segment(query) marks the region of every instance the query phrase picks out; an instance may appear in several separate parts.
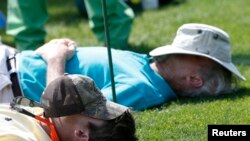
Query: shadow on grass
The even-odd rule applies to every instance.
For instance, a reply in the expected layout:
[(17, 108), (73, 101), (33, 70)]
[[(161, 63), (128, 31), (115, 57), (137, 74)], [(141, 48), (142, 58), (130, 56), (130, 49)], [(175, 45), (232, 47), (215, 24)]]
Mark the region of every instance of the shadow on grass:
[(188, 0), (159, 0), (160, 8), (168, 6), (177, 6), (186, 2)]
[(139, 53), (148, 54), (149, 52), (150, 51), (151, 51), (153, 47), (151, 47), (142, 43), (142, 44), (137, 45), (131, 44), (128, 45), (128, 49), (126, 50), (133, 51)]
[(84, 20), (81, 15), (74, 13), (59, 13), (56, 15), (50, 15), (49, 18), (48, 23), (56, 24), (58, 23), (62, 23), (67, 26), (68, 25), (75, 25), (77, 23), (82, 22), (82, 20), (87, 23), (88, 21), (88, 20), (84, 18)]
[(215, 101), (224, 100), (226, 99), (231, 101), (234, 100), (241, 98), (249, 97), (250, 96), (249, 91), (250, 93), (250, 89), (248, 88), (240, 88), (238, 91), (230, 94), (225, 94), (217, 96), (204, 96), (189, 98), (185, 98), (179, 99), (177, 103), (181, 105), (184, 104), (191, 103), (195, 104), (197, 103), (210, 102)]
[(62, 2), (59, 0), (54, 0), (52, 1), (48, 1), (49, 18), (48, 23), (58, 23), (58, 22), (62, 23), (66, 25), (71, 25), (76, 23), (83, 19), (84, 21), (85, 19), (87, 23), (87, 17), (83, 17), (78, 10), (77, 6), (75, 2), (71, 0), (67, 0), (63, 2)]
[(249, 66), (250, 64), (250, 59), (249, 61), (250, 55), (250, 54), (235, 54), (237, 55), (233, 55), (233, 62), (238, 65), (240, 65)]
[(225, 94), (217, 96), (205, 96), (195, 97), (185, 98), (181, 98), (167, 102), (162, 105), (155, 106), (147, 109), (145, 110), (160, 110), (165, 109), (173, 103), (171, 102), (175, 102), (177, 105), (190, 104), (197, 104), (205, 102), (210, 102), (215, 101), (224, 100), (226, 99), (231, 101), (234, 100), (241, 98), (249, 97), (250, 95), (250, 89), (248, 88), (240, 88), (237, 92), (230, 94)]

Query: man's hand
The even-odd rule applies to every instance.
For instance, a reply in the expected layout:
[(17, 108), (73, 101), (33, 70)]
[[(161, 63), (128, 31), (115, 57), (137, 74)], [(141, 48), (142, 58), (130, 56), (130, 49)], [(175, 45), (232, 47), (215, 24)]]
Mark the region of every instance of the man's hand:
[(60, 61), (64, 62), (72, 57), (74, 54), (76, 46), (76, 43), (69, 39), (66, 38), (62, 39), (56, 39), (52, 40), (49, 42), (38, 48), (35, 52), (36, 54), (41, 55), (44, 60), (48, 62), (48, 61), (52, 60), (56, 61), (57, 60), (62, 60)]
[(42, 56), (43, 58), (47, 63), (47, 85), (52, 81), (65, 73), (65, 66), (66, 60), (70, 59), (74, 54), (76, 46), (76, 43), (73, 41), (69, 39), (54, 39), (37, 49), (36, 52), (37, 54)]

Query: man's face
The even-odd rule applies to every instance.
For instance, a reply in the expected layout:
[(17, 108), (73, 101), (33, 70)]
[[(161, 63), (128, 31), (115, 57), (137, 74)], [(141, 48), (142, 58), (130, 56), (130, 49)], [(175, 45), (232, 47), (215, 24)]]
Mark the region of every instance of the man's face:
[(184, 94), (186, 90), (186, 92), (190, 90), (193, 90), (202, 87), (202, 86), (204, 82), (204, 76), (202, 76), (200, 72), (201, 68), (205, 67), (209, 65), (212, 65), (214, 62), (206, 58), (197, 56), (187, 55), (172, 55), (164, 62), (163, 67), (164, 69), (169, 71), (166, 75), (165, 77), (168, 82), (175, 91), (176, 93), (180, 93)]
[(57, 118), (53, 120), (55, 124), (57, 132), (58, 133), (61, 140), (64, 141), (73, 141), (84, 140), (88, 141), (89, 139), (90, 130), (89, 129), (89, 125), (91, 124), (96, 126), (99, 127), (103, 126), (106, 122), (107, 121), (92, 118), (82, 115), (79, 114), (77, 115), (68, 116)]
[(177, 56), (173, 56), (170, 58), (174, 63), (175, 75), (179, 76), (180, 77), (184, 77), (188, 75), (195, 74), (200, 67), (201, 62), (202, 64), (201, 60), (200, 60), (196, 57), (192, 56), (180, 55), (175, 55)]
[(161, 66), (162, 66), (163, 70), (169, 71), (168, 74), (167, 78), (169, 79), (178, 78), (185, 78), (186, 76), (194, 74), (198, 72), (201, 67), (202, 66), (206, 64), (209, 60), (205, 58), (196, 56), (186, 55), (170, 55), (167, 60), (163, 62)]

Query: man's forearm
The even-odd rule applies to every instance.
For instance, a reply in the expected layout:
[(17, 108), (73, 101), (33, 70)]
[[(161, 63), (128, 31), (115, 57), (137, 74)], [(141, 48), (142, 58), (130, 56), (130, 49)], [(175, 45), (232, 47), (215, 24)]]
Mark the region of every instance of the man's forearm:
[(46, 85), (47, 85), (52, 81), (65, 73), (65, 61), (61, 59), (57, 59), (53, 60), (49, 60), (47, 63), (47, 80)]
[(36, 54), (41, 55), (43, 59), (47, 62), (47, 80), (46, 85), (47, 85), (52, 81), (60, 76), (64, 74), (65, 70), (65, 64), (66, 60), (70, 59), (74, 54), (75, 50), (76, 44), (75, 42), (69, 39), (65, 38), (66, 39), (56, 39), (52, 40), (39, 48), (36, 50)]

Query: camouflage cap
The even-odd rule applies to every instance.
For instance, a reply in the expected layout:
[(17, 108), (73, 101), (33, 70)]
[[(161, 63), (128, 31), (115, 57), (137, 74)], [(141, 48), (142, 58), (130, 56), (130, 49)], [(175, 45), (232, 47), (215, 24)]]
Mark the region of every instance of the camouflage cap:
[(129, 109), (126, 107), (107, 100), (96, 86), (93, 80), (87, 76), (79, 75), (64, 75), (52, 81), (46, 88), (41, 98), (41, 105), (44, 109), (44, 117), (58, 117), (71, 115), (76, 114), (82, 114), (93, 118), (105, 120), (110, 120), (115, 118), (119, 116)]

